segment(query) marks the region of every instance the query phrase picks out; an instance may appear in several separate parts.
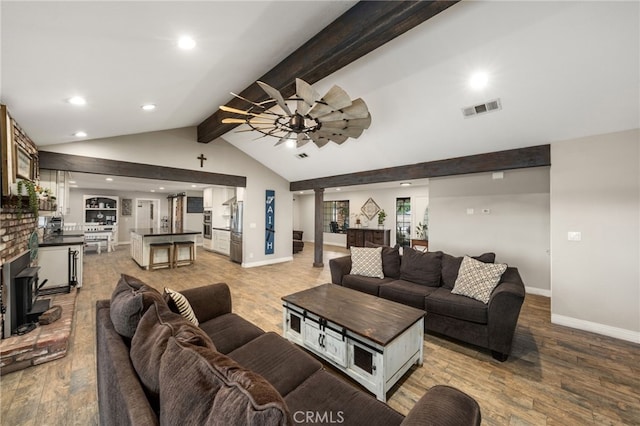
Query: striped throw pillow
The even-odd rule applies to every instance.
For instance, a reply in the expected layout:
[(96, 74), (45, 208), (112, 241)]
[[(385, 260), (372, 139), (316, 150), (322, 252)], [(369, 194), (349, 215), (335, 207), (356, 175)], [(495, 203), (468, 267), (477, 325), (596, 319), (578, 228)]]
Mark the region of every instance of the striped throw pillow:
[(180, 293), (169, 288), (165, 288), (164, 291), (171, 299), (175, 304), (178, 309), (180, 314), (188, 320), (197, 326), (200, 324), (190, 304), (186, 298)]

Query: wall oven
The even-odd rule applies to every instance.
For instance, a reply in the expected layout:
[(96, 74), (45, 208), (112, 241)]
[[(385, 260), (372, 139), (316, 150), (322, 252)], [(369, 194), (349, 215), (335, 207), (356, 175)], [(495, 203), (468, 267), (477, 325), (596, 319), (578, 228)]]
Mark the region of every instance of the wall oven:
[(206, 239), (211, 240), (212, 238), (212, 225), (211, 227), (212, 211), (210, 210), (204, 210), (203, 217), (203, 238)]

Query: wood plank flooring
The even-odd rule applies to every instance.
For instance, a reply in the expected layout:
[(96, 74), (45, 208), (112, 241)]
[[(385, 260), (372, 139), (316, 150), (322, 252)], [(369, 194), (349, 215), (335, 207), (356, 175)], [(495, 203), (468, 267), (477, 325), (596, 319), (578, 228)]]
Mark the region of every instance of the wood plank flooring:
[[(483, 350), (433, 335), (426, 335), (424, 342), (424, 366), (414, 368), (388, 394), (388, 404), (405, 415), (427, 389), (436, 384), (447, 384), (460, 388), (474, 397), (482, 408), (483, 425), (640, 425), (640, 345), (550, 324), (550, 299), (527, 294), (520, 318), (512, 354), (506, 362), (499, 363)], [(267, 331), (281, 332), (282, 296), (330, 281), (329, 258), (345, 255), (346, 250), (325, 246), (325, 268), (313, 268), (313, 244), (306, 243), (303, 251), (295, 255), (293, 261), (275, 265), (244, 269), (222, 256), (199, 249), (195, 265), (169, 270), (144, 271), (129, 258), (129, 246), (119, 246), (115, 252), (85, 255), (84, 286), (79, 292), (69, 354), (65, 358), (6, 375), (0, 379), (0, 425), (98, 425), (95, 361), (95, 300), (109, 298), (121, 272), (136, 276), (161, 291), (165, 286), (180, 290), (215, 282), (227, 282), (231, 288), (234, 311)]]

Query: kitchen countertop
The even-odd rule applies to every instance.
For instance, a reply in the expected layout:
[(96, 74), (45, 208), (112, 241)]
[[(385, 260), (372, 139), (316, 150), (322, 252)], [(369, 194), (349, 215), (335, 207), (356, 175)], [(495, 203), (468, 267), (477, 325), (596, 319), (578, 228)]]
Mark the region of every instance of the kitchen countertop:
[(213, 227), (210, 229), (216, 230), (225, 231), (229, 231), (232, 229), (229, 227)]
[(188, 235), (201, 234), (201, 231), (188, 230), (176, 231), (172, 231), (168, 229), (160, 228), (133, 228), (129, 231), (138, 234), (144, 237), (163, 236), (184, 235)]
[(39, 247), (52, 247), (56, 246), (79, 245), (84, 245), (84, 237), (81, 235), (48, 235), (38, 243)]

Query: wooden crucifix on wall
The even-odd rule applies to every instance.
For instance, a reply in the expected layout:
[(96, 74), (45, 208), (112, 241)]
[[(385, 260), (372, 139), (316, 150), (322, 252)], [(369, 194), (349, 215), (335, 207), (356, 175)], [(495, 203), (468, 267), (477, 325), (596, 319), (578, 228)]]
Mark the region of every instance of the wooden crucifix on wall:
[(207, 160), (207, 158), (203, 155), (205, 154), (200, 154), (200, 156), (196, 158), (200, 160), (200, 166), (202, 169), (203, 165), (203, 162)]

